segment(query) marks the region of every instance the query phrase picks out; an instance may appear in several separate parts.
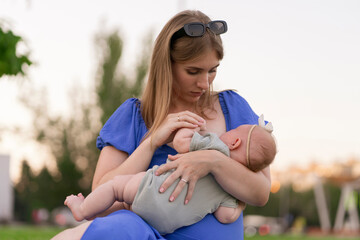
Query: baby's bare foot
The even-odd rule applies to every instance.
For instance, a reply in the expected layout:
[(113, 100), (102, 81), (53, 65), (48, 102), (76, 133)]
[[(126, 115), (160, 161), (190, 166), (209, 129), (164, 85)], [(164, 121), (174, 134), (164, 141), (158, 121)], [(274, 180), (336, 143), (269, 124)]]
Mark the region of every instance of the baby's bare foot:
[(84, 200), (84, 197), (80, 192), (77, 196), (73, 195), (68, 196), (65, 201), (64, 204), (69, 207), (75, 219), (75, 220), (80, 221), (84, 220), (84, 217), (81, 212), (81, 204), (82, 204)]

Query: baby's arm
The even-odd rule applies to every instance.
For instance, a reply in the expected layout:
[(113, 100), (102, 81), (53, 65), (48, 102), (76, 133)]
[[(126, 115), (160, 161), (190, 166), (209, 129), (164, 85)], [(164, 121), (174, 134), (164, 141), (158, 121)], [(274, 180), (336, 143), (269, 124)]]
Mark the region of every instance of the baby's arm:
[(240, 201), (237, 208), (226, 207), (224, 206), (220, 206), (214, 213), (215, 216), (218, 221), (225, 224), (235, 222), (241, 214), (241, 213), (245, 208), (245, 203)]
[(195, 131), (199, 131), (201, 129), (199, 128), (194, 129), (186, 128), (182, 128), (178, 130), (174, 137), (173, 141), (173, 145), (175, 149), (178, 153), (184, 153), (189, 152), (190, 144)]

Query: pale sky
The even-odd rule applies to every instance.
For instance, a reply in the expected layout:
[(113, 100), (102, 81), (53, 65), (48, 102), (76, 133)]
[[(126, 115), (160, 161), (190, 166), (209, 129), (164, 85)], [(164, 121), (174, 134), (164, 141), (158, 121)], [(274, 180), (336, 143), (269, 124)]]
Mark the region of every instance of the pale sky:
[[(0, 22), (6, 19), (6, 24), (17, 34), (23, 36), (36, 64), (30, 68), (29, 77), (35, 87), (45, 86), (50, 94), (49, 105), (55, 114), (65, 114), (68, 108), (67, 99), (69, 88), (75, 85), (86, 87), (92, 87), (97, 63), (95, 51), (94, 36), (101, 29), (106, 30), (119, 29), (124, 41), (124, 55), (121, 62), (125, 68), (130, 68), (140, 53), (142, 40), (151, 29), (155, 37), (169, 18), (185, 8), (201, 10), (213, 19), (227, 20), (229, 31), (223, 35), (225, 58), (221, 63), (215, 83), (216, 89), (237, 89), (239, 94), (246, 98), (254, 110), (273, 123), (280, 151), (272, 167), (280, 169), (293, 165), (304, 166), (313, 161), (323, 164), (345, 161), (350, 158), (360, 158), (360, 0), (278, 0), (274, 1), (262, 0), (224, 0), (220, 1), (208, 0), (156, 0), (152, 1), (142, 0), (123, 1), (119, 0), (66, 0), (58, 1), (36, 0), (0, 0)], [(16, 125), (30, 125), (30, 117), (17, 101), (18, 83), (0, 78), (0, 128), (10, 128)], [(24, 144), (20, 139), (7, 135), (1, 137), (0, 154), (7, 154), (11, 156), (11, 176), (16, 177), (20, 160), (26, 155), (35, 167), (39, 167), (47, 160), (46, 153), (33, 144)]]

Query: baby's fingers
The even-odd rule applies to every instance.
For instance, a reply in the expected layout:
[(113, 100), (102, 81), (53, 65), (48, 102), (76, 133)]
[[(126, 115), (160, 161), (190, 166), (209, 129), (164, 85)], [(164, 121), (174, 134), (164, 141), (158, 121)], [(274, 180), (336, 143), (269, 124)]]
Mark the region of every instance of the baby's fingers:
[(168, 159), (172, 161), (179, 159), (183, 154), (179, 154), (175, 155), (168, 155)]

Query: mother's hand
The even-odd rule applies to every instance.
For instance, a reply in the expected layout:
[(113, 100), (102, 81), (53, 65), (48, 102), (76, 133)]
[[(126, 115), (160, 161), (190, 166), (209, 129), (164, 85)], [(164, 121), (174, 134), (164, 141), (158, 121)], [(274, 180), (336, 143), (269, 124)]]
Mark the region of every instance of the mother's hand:
[(154, 174), (159, 175), (173, 169), (175, 170), (172, 173), (162, 184), (159, 190), (162, 194), (164, 192), (179, 178), (181, 179), (171, 195), (170, 196), (169, 201), (174, 201), (178, 196), (186, 185), (187, 184), (189, 185), (185, 199), (185, 204), (187, 204), (190, 200), (194, 191), (196, 183), (199, 179), (205, 176), (211, 172), (211, 158), (210, 156), (214, 150), (200, 150), (183, 154), (179, 154), (174, 156), (169, 155), (169, 159), (173, 161), (167, 163), (160, 166)]
[(168, 115), (160, 126), (151, 136), (152, 145), (157, 148), (172, 141), (174, 135), (179, 128), (196, 128), (198, 127), (203, 128), (207, 122), (203, 118), (196, 114), (192, 112), (188, 111), (181, 111), (183, 112), (173, 113)]

